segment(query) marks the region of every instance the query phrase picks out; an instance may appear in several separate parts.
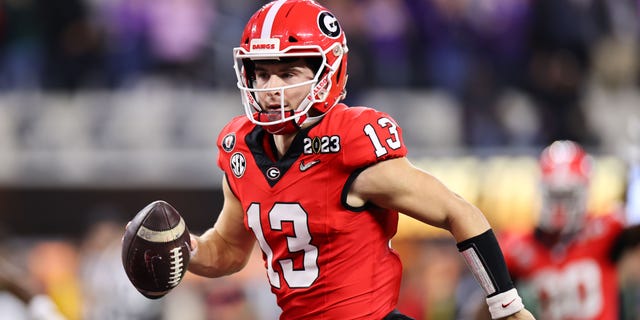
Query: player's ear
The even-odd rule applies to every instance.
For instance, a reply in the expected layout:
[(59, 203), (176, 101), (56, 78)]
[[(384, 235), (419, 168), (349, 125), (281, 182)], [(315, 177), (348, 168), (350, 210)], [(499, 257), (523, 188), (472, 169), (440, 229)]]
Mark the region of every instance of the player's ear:
[(346, 98), (347, 93), (346, 84), (348, 80), (348, 74), (345, 74), (344, 79), (345, 77), (345, 84), (344, 88), (341, 92), (341, 94), (339, 100), (342, 100)]

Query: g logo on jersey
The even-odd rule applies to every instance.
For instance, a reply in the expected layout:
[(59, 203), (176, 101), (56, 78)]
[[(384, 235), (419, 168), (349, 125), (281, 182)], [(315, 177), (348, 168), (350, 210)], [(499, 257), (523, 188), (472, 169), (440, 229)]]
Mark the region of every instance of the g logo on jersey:
[(281, 173), (280, 174), (280, 170), (276, 167), (270, 167), (266, 172), (267, 177), (272, 180), (275, 180), (279, 178)]
[(230, 133), (226, 135), (225, 136), (222, 140), (222, 146), (223, 150), (227, 152), (231, 152), (235, 146), (236, 138), (235, 133)]
[(318, 26), (322, 33), (331, 38), (335, 38), (339, 37), (341, 33), (341, 29), (339, 24), (336, 18), (330, 12), (324, 11), (318, 15)]
[(238, 178), (242, 177), (245, 172), (246, 168), (246, 160), (243, 154), (238, 152), (236, 152), (231, 156), (230, 161), (230, 166), (232, 171), (234, 175)]

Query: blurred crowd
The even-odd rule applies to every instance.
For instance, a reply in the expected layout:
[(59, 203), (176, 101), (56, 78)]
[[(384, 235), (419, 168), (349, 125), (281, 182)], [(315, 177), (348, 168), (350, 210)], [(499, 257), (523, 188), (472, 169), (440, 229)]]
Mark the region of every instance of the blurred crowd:
[[(586, 88), (594, 83), (609, 88), (638, 87), (640, 26), (638, 1), (629, 0), (323, 0), (323, 4), (334, 11), (349, 36), (350, 55), (349, 102), (355, 104), (372, 88), (432, 89), (444, 91), (462, 106), (465, 119), (465, 143), (470, 146), (495, 146), (525, 144), (541, 145), (557, 138), (572, 139), (592, 146), (603, 142), (586, 124), (583, 103)], [(125, 89), (152, 76), (167, 79), (172, 87), (235, 88), (235, 78), (232, 67), (231, 50), (238, 42), (244, 22), (265, 1), (189, 0), (5, 0), (0, 5), (0, 92), (22, 89), (36, 89), (72, 92), (85, 89)], [(535, 107), (506, 112), (503, 97), (514, 90), (524, 93)], [(528, 122), (522, 123), (511, 118), (526, 117)]]
[[(559, 138), (577, 140), (589, 148), (617, 152), (615, 141), (621, 140), (621, 119), (637, 117), (635, 143), (640, 146), (640, 51), (640, 3), (636, 0), (319, 0), (334, 11), (349, 36), (349, 76), (347, 101), (353, 105), (373, 101), (372, 89), (438, 91), (459, 106), (462, 114), (463, 145), (470, 148), (538, 146)], [(72, 95), (88, 91), (124, 92), (152, 79), (161, 81), (170, 88), (235, 91), (232, 51), (250, 14), (268, 1), (232, 0), (0, 0), (0, 96), (18, 92), (64, 93)], [(129, 284), (120, 263), (120, 240), (125, 222), (102, 216), (94, 218), (82, 239), (24, 239), (18, 235), (0, 240), (0, 258), (8, 256), (23, 274), (12, 278), (0, 273), (0, 319), (22, 319), (20, 309), (5, 318), (7, 308), (3, 279), (37, 282), (70, 320), (167, 319), (218, 319), (273, 320), (277, 316), (258, 252), (244, 273), (224, 279), (209, 280), (188, 276), (182, 285), (161, 301), (143, 299)], [(419, 319), (452, 319), (464, 313), (456, 303), (456, 294), (465, 293), (466, 273), (452, 242), (437, 237), (393, 243), (402, 255), (407, 271), (401, 294), (401, 310)], [(638, 252), (623, 262), (620, 281), (635, 286), (640, 284)], [(636, 286), (624, 298), (630, 319), (639, 319), (640, 297)], [(402, 108), (395, 95), (383, 109)], [(201, 124), (212, 137), (217, 132), (204, 119)], [(640, 161), (638, 148), (633, 159)], [(410, 127), (407, 134), (420, 128)]]

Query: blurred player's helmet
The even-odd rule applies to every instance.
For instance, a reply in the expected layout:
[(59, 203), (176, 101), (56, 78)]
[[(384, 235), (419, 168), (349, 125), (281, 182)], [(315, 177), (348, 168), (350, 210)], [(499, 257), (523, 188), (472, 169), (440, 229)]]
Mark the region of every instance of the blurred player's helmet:
[(592, 162), (591, 158), (580, 145), (572, 141), (563, 140), (554, 142), (543, 150), (539, 160), (541, 175), (542, 208), (539, 219), (538, 228), (549, 233), (570, 234), (575, 232), (582, 227), (586, 213), (588, 190), (592, 167)]
[[(255, 13), (245, 27), (239, 47), (234, 48), (234, 65), (246, 115), (252, 122), (262, 126), (269, 132), (281, 134), (295, 132), (300, 125), (312, 117), (321, 116), (339, 102), (345, 95), (347, 60), (347, 47), (345, 34), (334, 15), (314, 1), (308, 0), (279, 0), (267, 4)], [(299, 84), (267, 89), (253, 88), (254, 74), (254, 60), (277, 60), (297, 57), (317, 59), (318, 68), (313, 79)], [(264, 110), (257, 101), (256, 91), (280, 91), (282, 97), (285, 89), (310, 84), (311, 88), (309, 94), (295, 110), (285, 111), (283, 105), (278, 112)]]

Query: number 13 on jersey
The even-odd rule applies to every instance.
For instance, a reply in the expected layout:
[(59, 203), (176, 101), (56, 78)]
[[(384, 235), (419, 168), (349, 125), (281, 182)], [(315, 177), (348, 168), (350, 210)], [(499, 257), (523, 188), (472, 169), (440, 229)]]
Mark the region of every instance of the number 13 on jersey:
[[(378, 118), (377, 125), (388, 130), (390, 137), (384, 140), (385, 144), (391, 149), (395, 150), (401, 147), (401, 142), (399, 136), (397, 125), (393, 121), (386, 117)], [(380, 157), (387, 154), (388, 152), (387, 148), (383, 145), (381, 140), (378, 136), (373, 124), (367, 124), (364, 128), (364, 132), (369, 138), (375, 149), (376, 157)]]
[[(305, 288), (311, 286), (319, 275), (319, 269), (317, 264), (318, 254), (318, 248), (312, 244), (308, 224), (308, 215), (299, 203), (276, 203), (268, 213), (269, 224), (264, 227), (271, 236), (265, 236), (260, 218), (261, 205), (257, 203), (252, 203), (247, 210), (248, 225), (254, 233), (261, 249), (267, 257), (267, 273), (271, 285), (276, 288), (281, 288), (279, 273), (274, 268), (274, 264), (278, 263), (282, 271), (282, 276), (289, 288)], [(295, 269), (293, 258), (275, 259), (272, 246), (279, 244), (270, 242), (278, 241), (282, 236), (275, 233), (282, 233), (284, 222), (293, 224), (293, 236), (286, 236), (287, 251), (292, 255), (302, 255), (303, 268)]]

